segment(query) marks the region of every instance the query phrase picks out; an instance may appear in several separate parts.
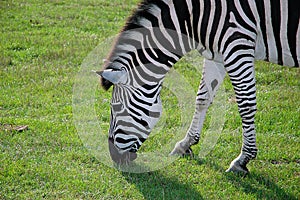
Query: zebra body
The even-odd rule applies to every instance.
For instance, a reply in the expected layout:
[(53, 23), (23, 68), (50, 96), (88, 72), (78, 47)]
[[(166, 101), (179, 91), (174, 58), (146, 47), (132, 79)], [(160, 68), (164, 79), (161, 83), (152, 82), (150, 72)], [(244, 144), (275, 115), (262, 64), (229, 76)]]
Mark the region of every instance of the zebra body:
[[(169, 69), (185, 54), (194, 49), (198, 50), (205, 59), (202, 77), (196, 99), (196, 108), (191, 125), (184, 139), (178, 142), (171, 154), (185, 154), (191, 152), (190, 147), (198, 142), (208, 106), (212, 103), (214, 95), (227, 73), (233, 85), (235, 92), (243, 127), (243, 144), (241, 153), (231, 164), (229, 171), (239, 171), (247, 173), (246, 164), (255, 157), (257, 152), (254, 119), (256, 108), (256, 95), (254, 65), (255, 59), (264, 60), (286, 66), (299, 67), (300, 59), (300, 30), (299, 25), (300, 7), (299, 3), (291, 0), (200, 0), (149, 0), (142, 3), (129, 19), (114, 46), (103, 71), (97, 73), (102, 76), (102, 86), (106, 89), (113, 85), (111, 121), (109, 136), (110, 153), (115, 162), (122, 163), (135, 159), (137, 150), (145, 140), (158, 120), (162, 109), (159, 95), (164, 78)], [(219, 74), (212, 74), (212, 68), (218, 69)]]

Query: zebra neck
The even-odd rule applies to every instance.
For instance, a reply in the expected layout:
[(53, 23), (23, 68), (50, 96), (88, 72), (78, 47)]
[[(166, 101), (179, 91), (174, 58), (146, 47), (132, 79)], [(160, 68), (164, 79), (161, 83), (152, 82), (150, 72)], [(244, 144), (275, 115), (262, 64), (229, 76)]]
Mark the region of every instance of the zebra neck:
[(110, 67), (113, 68), (124, 69), (128, 72), (129, 76), (128, 80), (131, 84), (146, 85), (148, 84), (153, 85), (160, 84), (163, 80), (167, 73), (170, 69), (182, 56), (182, 52), (178, 52), (178, 49), (172, 47), (171, 43), (159, 37), (162, 34), (160, 29), (152, 27), (150, 28), (139, 28), (122, 32), (116, 43), (114, 51), (114, 55), (111, 56), (110, 61)]
[[(119, 67), (117, 68), (124, 68), (131, 73), (131, 77), (135, 77), (145, 84), (151, 82), (150, 84), (162, 82), (166, 74), (177, 61), (188, 52), (198, 47), (194, 39), (193, 33), (187, 33), (186, 30), (181, 29), (181, 22), (175, 21), (173, 20), (178, 20), (176, 17), (176, 11), (174, 5), (174, 1), (164, 0), (166, 1), (147, 1), (147, 4), (142, 4), (133, 15), (129, 18), (114, 47), (113, 54), (110, 58), (110, 63), (118, 63), (114, 65)], [(187, 19), (190, 18), (191, 11), (181, 15), (185, 14)]]

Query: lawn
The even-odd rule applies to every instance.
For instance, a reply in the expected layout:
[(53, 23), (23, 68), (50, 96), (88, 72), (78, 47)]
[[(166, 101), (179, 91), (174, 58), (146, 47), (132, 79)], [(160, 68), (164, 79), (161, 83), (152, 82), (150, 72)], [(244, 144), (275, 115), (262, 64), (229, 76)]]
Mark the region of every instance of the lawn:
[[(219, 138), (213, 149), (205, 156), (197, 156), (202, 152), (201, 145), (193, 147), (195, 158), (180, 158), (158, 170), (141, 173), (131, 173), (123, 172), (109, 166), (92, 153), (84, 141), (78, 127), (78, 115), (74, 116), (74, 86), (78, 81), (78, 76), (91, 52), (108, 37), (115, 36), (124, 24), (126, 19), (137, 5), (138, 0), (114, 0), (110, 1), (98, 0), (59, 1), (55, 0), (33, 0), (23, 1), (1, 0), (0, 5), (0, 123), (0, 199), (300, 199), (300, 73), (299, 69), (283, 67), (263, 62), (256, 62), (258, 109), (256, 120), (259, 154), (248, 166), (251, 173), (246, 177), (224, 172), (230, 163), (239, 153), (241, 145), (241, 124), (231, 85), (226, 77), (223, 90), (227, 97), (220, 100), (227, 106), (223, 112), (225, 119), (219, 134)], [(140, 152), (150, 152), (156, 149), (164, 150), (164, 146), (172, 139), (181, 121), (179, 101), (170, 86), (163, 89), (164, 115), (158, 133), (150, 137), (142, 148)], [(100, 124), (99, 138), (105, 137), (109, 123), (109, 101), (111, 94), (101, 89), (98, 84), (97, 77), (93, 76), (90, 83), (95, 89), (93, 106)], [(188, 58), (183, 58), (174, 68), (191, 88), (192, 92), (196, 93), (201, 74), (191, 63)], [(203, 136), (207, 136), (214, 119), (212, 110), (205, 124)]]

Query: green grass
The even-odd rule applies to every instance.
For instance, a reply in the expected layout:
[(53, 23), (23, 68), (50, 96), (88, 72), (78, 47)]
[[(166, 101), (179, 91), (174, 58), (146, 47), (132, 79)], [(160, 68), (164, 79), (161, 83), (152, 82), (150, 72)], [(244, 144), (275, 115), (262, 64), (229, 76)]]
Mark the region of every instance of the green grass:
[[(300, 127), (300, 71), (259, 61), (256, 66), (258, 109), (256, 120), (259, 151), (257, 159), (248, 164), (251, 174), (244, 178), (234, 174), (228, 174), (224, 172), (233, 158), (239, 154), (241, 143), (241, 124), (236, 105), (233, 101), (225, 100), (228, 104), (226, 115), (226, 121), (218, 142), (212, 152), (204, 158), (182, 158), (157, 171), (140, 174), (125, 173), (106, 166), (89, 153), (83, 144), (75, 128), (72, 110), (73, 83), (83, 61), (90, 52), (107, 37), (115, 35), (124, 24), (126, 18), (136, 6), (137, 1), (127, 1), (81, 0), (77, 1), (37, 0), (21, 1), (1, 0), (0, 5), (0, 118), (0, 199), (210, 199), (300, 199)], [(151, 151), (169, 141), (172, 128), (178, 121), (178, 108), (176, 99), (172, 93), (165, 89), (162, 93), (166, 112), (169, 117), (164, 130), (147, 141), (141, 150)], [(96, 91), (96, 107), (99, 119), (104, 121), (103, 126), (104, 130), (108, 128), (109, 118), (109, 94), (100, 89)], [(196, 91), (201, 74), (185, 63), (184, 60), (176, 65), (176, 69)], [(29, 129), (22, 132), (11, 130), (4, 125), (28, 125)], [(232, 88), (227, 78), (224, 84), (229, 96), (233, 96)], [(200, 145), (193, 148), (196, 154), (200, 149)], [(205, 124), (205, 131), (210, 127)], [(213, 120), (208, 116), (208, 121)]]

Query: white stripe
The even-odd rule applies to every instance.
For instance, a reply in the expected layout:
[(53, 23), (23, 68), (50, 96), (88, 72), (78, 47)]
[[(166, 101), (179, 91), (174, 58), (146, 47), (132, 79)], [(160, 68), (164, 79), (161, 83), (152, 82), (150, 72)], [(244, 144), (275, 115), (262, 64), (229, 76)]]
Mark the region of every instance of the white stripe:
[[(236, 56), (244, 54), (254, 53), (252, 49), (251, 52), (249, 49), (243, 50), (245, 49), (241, 49), (237, 51), (236, 52), (234, 55), (230, 55), (230, 57), (227, 57), (226, 63), (229, 63), (233, 61), (236, 57)], [(245, 57), (248, 58), (250, 57)]]
[(192, 5), (193, 7), (191, 0), (186, 0), (186, 2), (188, 7), (190, 18), (191, 28), (192, 32), (192, 36), (193, 42), (192, 48), (193, 50), (196, 46), (195, 45), (194, 33), (194, 29), (193, 22), (194, 24), (193, 20), (194, 22), (193, 15), (194, 17), (193, 12), (193, 10)]
[(280, 35), (280, 40), (282, 47), (282, 51), (283, 65), (290, 66), (294, 66), (295, 64), (289, 47), (287, 35), (288, 13), (288, 2), (286, 1), (281, 1), (280, 5), (281, 12), (281, 16)]
[(158, 56), (154, 50), (151, 46), (149, 40), (148, 35), (146, 35), (146, 37), (147, 49), (148, 47), (157, 59), (158, 59)]
[[(150, 63), (148, 65), (152, 64), (158, 67), (160, 67), (165, 68), (165, 65), (152, 58), (153, 57), (149, 56), (145, 49), (143, 42), (143, 37), (141, 40), (142, 46), (142, 50), (145, 56)], [(144, 65), (140, 65), (143, 66), (143, 71), (150, 76), (152, 76), (156, 78), (161, 79), (166, 75), (164, 74), (156, 74), (151, 71), (147, 69), (147, 66), (144, 67)]]
[(118, 148), (122, 149), (126, 149), (130, 147), (130, 146), (136, 142), (137, 141), (133, 141), (125, 143), (120, 143), (116, 141), (115, 144)]
[[(252, 68), (250, 68), (244, 72), (244, 73), (239, 76), (237, 75), (239, 74), (246, 68), (250, 66), (250, 67), (252, 66), (253, 68), (253, 63), (248, 63), (246, 64), (241, 67), (240, 68), (240, 69), (234, 72), (232, 72), (230, 73), (230, 77), (234, 77), (232, 78), (239, 77), (243, 77), (243, 74), (246, 74), (250, 72), (251, 71), (253, 71)], [(248, 59), (240, 59), (232, 68), (234, 69), (235, 68), (239, 65), (244, 61)], [(227, 70), (230, 70), (228, 67)]]
[[(153, 31), (152, 23), (148, 20), (144, 18), (145, 19), (141, 19), (141, 20), (143, 24), (143, 25), (147, 25), (147, 27), (150, 31), (151, 35), (151, 37), (156, 45), (157, 46), (151, 48), (156, 48), (158, 49), (168, 56), (173, 58), (177, 61), (179, 59), (175, 54), (174, 56), (173, 52), (169, 52), (168, 50), (164, 48), (164, 46), (160, 44), (159, 39), (158, 41), (156, 37), (155, 36), (154, 31), (160, 31), (160, 29), (156, 28), (155, 27)], [(164, 68), (167, 70), (169, 67)]]
[(297, 57), (298, 65), (300, 65), (300, 20), (299, 18), (298, 29), (296, 39), (296, 51)]
[(123, 53), (119, 54), (118, 60), (119, 60), (125, 63), (126, 66), (130, 66), (130, 64), (127, 59), (123, 58), (124, 57), (128, 58), (129, 57), (127, 53), (125, 53), (121, 54)]
[(126, 52), (132, 52), (136, 51), (136, 50), (135, 46), (134, 46), (130, 44), (123, 44), (121, 45), (117, 45), (117, 49), (124, 50)]
[(192, 15), (193, 13), (192, 12), (193, 8), (192, 10), (192, 4), (191, 0), (186, 0), (187, 8), (188, 6), (189, 14)]
[[(136, 133), (138, 133), (138, 136), (143, 138), (147, 138), (149, 136), (143, 132), (140, 131), (131, 126), (130, 127), (124, 126), (118, 126), (118, 128), (119, 128), (124, 131), (125, 131), (126, 134), (126, 131)], [(128, 135), (122, 134), (116, 134), (119, 135), (123, 138), (122, 136), (124, 135), (126, 139), (133, 138), (131, 137), (129, 136), (134, 136), (134, 138), (137, 138), (137, 136), (132, 134)], [(134, 123), (136, 125), (137, 125), (135, 121)], [(145, 129), (145, 127), (142, 128)], [(127, 120), (128, 122), (128, 119)]]
[[(133, 86), (139, 88), (137, 87), (141, 87), (140, 86), (136, 80), (136, 77), (134, 76), (138, 76), (138, 77), (141, 81), (150, 85), (152, 84), (156, 84), (157, 83), (147, 81), (141, 77), (139, 73), (135, 73), (136, 75), (133, 74), (133, 72), (137, 72), (137, 70), (129, 70), (129, 72), (128, 70), (129, 76), (133, 77), (132, 79), (128, 79), (128, 81), (132, 80), (132, 82)], [(143, 66), (137, 54), (136, 49), (133, 51), (131, 51), (135, 53), (135, 56), (138, 62), (139, 66), (136, 66), (135, 65), (133, 62), (132, 58), (130, 58), (131, 64), (131, 66), (134, 66), (136, 67), (133, 69), (136, 69), (138, 67), (143, 67)], [(124, 44), (123, 46), (125, 46)]]
[[(236, 29), (232, 28), (229, 28), (224, 35), (223, 39), (222, 37), (221, 48), (221, 52), (223, 52), (224, 50), (223, 56), (224, 54), (224, 59), (226, 59), (226, 63), (230, 62), (230, 57), (234, 56), (232, 55), (227, 55), (231, 50), (233, 48), (238, 44), (243, 44), (249, 46), (253, 46), (253, 48), (255, 44), (252, 42), (243, 38), (239, 39), (237, 39), (233, 42), (228, 44), (229, 45), (225, 47), (224, 45), (228, 37), (229, 37), (234, 34), (235, 34), (236, 31), (233, 31)], [(249, 49), (248, 52), (249, 54)], [(252, 51), (251, 52), (252, 54)], [(253, 53), (254, 55), (254, 52)]]
[(192, 38), (191, 37), (189, 34), (188, 28), (187, 21), (185, 21), (185, 27), (187, 35), (188, 36), (186, 36), (188, 41), (189, 47), (190, 49), (194, 49), (192, 47), (191, 40), (195, 40)]
[(200, 1), (200, 12), (199, 10), (200, 15), (198, 23), (197, 30), (199, 41), (199, 43), (197, 49), (199, 50), (203, 48), (203, 44), (201, 44), (201, 36), (200, 38), (201, 30), (201, 26), (203, 18), (204, 10), (204, 1)]

